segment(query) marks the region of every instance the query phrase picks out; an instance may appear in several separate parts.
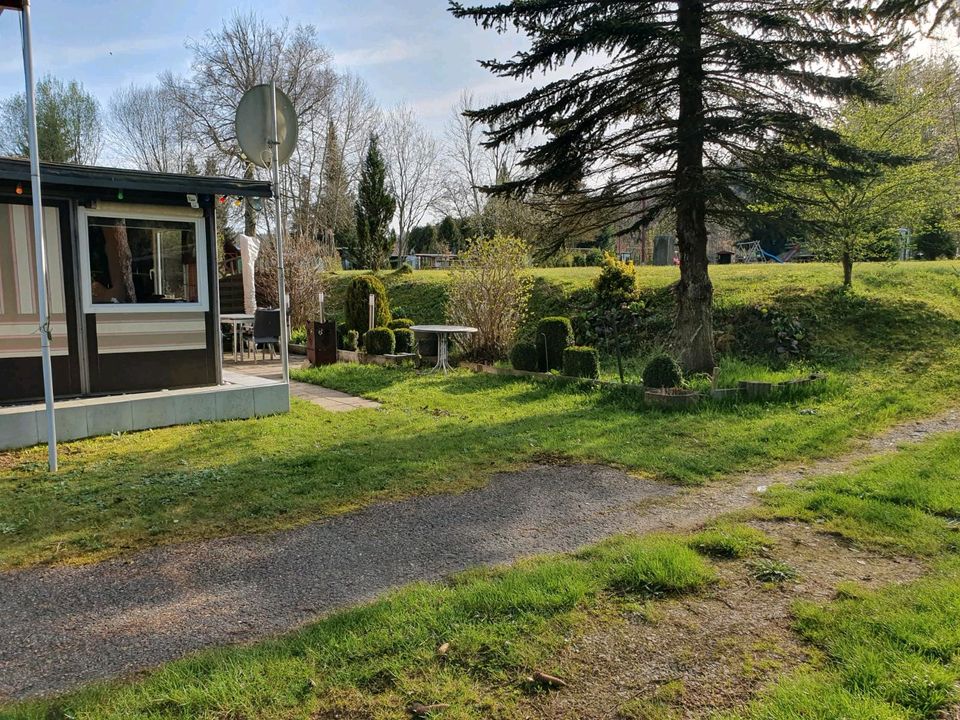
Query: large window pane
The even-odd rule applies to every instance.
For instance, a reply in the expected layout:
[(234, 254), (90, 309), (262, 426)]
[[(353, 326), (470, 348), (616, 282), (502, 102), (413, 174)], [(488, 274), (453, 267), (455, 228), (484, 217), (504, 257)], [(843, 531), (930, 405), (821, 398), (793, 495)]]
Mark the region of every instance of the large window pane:
[(196, 224), (188, 221), (163, 221), (90, 216), (88, 220), (91, 294), (94, 304), (131, 303), (159, 303), (198, 302)]

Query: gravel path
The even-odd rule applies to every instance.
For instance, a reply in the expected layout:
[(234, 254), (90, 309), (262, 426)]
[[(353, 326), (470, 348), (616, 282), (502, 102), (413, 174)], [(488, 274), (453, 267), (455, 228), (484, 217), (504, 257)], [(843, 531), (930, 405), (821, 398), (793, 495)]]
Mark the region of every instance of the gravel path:
[(90, 681), (128, 675), (206, 647), (256, 640), (303, 624), (328, 611), (373, 598), (391, 587), (415, 580), (431, 580), (474, 565), (503, 563), (532, 554), (572, 550), (617, 532), (691, 528), (715, 516), (749, 505), (758, 486), (842, 470), (858, 459), (935, 433), (960, 429), (960, 413), (953, 412), (935, 419), (899, 426), (844, 457), (760, 475), (747, 475), (690, 490), (634, 478), (619, 470), (598, 466), (540, 466), (495, 476), (485, 488), (460, 494), (431, 496), (378, 505), (293, 530), (157, 548), (129, 557), (81, 567), (36, 568), (0, 574), (0, 698), (15, 699), (61, 692)]

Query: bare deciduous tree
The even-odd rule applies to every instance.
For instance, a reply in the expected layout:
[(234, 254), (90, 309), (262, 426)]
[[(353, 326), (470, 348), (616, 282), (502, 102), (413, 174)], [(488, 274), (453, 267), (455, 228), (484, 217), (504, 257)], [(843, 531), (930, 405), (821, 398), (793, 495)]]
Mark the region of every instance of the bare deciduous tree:
[(468, 91), (463, 91), (453, 108), (444, 135), (444, 161), (447, 166), (443, 186), (443, 208), (446, 213), (471, 222), (475, 226), (471, 229), (480, 234), (500, 231), (510, 234), (516, 231), (512, 228), (484, 227), (488, 199), (482, 188), (495, 185), (499, 180), (514, 177), (520, 156), (520, 147), (514, 143), (505, 144), (492, 148), (485, 145), (486, 127), (467, 115), (477, 107), (475, 96)]
[(442, 192), (439, 174), (440, 151), (437, 142), (417, 120), (409, 106), (399, 106), (387, 115), (384, 126), (383, 139), (387, 161), (388, 181), (397, 206), (397, 239), (401, 256), (407, 253), (409, 232), (423, 221), (427, 214), (436, 207)]
[(122, 160), (142, 170), (179, 173), (186, 172), (193, 154), (189, 128), (184, 125), (168, 88), (157, 86), (130, 86), (115, 91), (109, 103), (110, 134), (115, 149)]
[[(214, 149), (240, 166), (247, 177), (254, 177), (254, 167), (245, 163), (236, 141), (234, 122), (236, 108), (244, 92), (256, 85), (273, 81), (290, 97), (297, 112), (300, 126), (300, 141), (290, 164), (285, 167), (280, 190), (289, 213), (300, 198), (312, 196), (300, 187), (304, 179), (312, 179), (322, 158), (322, 136), (326, 127), (326, 111), (336, 80), (329, 54), (319, 41), (313, 25), (298, 25), (291, 29), (287, 20), (275, 27), (256, 14), (234, 14), (219, 30), (207, 33), (202, 39), (189, 41), (186, 48), (194, 54), (188, 77), (178, 78), (167, 72), (162, 77), (163, 86), (171, 93), (202, 149)], [(244, 231), (251, 235), (257, 229), (252, 207), (248, 205)]]

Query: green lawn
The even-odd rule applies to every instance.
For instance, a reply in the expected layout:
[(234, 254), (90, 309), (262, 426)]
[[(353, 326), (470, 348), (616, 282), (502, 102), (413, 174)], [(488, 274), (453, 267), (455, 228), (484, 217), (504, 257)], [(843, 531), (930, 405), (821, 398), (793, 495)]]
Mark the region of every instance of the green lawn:
[[(847, 294), (833, 290), (835, 267), (825, 266), (717, 268), (718, 306), (764, 302), (804, 316), (816, 335), (816, 356), (794, 368), (771, 369), (727, 357), (721, 365), (727, 383), (747, 375), (825, 370), (832, 379), (820, 394), (787, 402), (706, 405), (694, 413), (662, 413), (643, 406), (635, 394), (460, 372), (444, 377), (391, 368), (343, 365), (302, 372), (298, 378), (381, 400), (384, 408), (336, 415), (296, 400), (289, 415), (256, 420), (177, 427), (63, 444), (59, 475), (46, 474), (44, 448), (0, 454), (0, 567), (92, 560), (157, 544), (291, 526), (384, 498), (462, 489), (486, 481), (494, 471), (540, 459), (559, 457), (618, 465), (638, 474), (691, 485), (732, 472), (839, 452), (855, 437), (867, 435), (900, 420), (932, 413), (960, 400), (960, 293), (956, 263), (862, 266), (857, 291)], [(542, 271), (575, 285), (587, 283), (592, 269)], [(668, 282), (673, 268), (643, 269), (643, 283)]]
[[(58, 716), (86, 720), (259, 718), (263, 720), (306, 720), (310, 718), (402, 718), (411, 700), (451, 704), (436, 718), (521, 718), (521, 703), (535, 690), (524, 679), (536, 669), (552, 669), (558, 652), (590, 621), (594, 628), (628, 613), (657, 617), (657, 603), (666, 596), (697, 592), (715, 581), (714, 562), (745, 562), (770, 541), (749, 527), (722, 522), (694, 536), (617, 537), (574, 555), (533, 559), (505, 569), (468, 571), (443, 583), (411, 585), (364, 607), (338, 613), (300, 631), (251, 647), (216, 650), (169, 664), (138, 682), (94, 687), (60, 699), (0, 709), (0, 714), (13, 720), (39, 720)], [(801, 669), (781, 677), (733, 720), (860, 720), (932, 718), (957, 699), (960, 663), (960, 557), (952, 518), (960, 515), (960, 435), (950, 435), (870, 462), (854, 473), (825, 479), (769, 496), (759, 514), (823, 522), (852, 541), (897, 553), (920, 553), (933, 569), (919, 581), (869, 592), (849, 583), (838, 588), (838, 599), (824, 605), (801, 603), (795, 608), (795, 632), (820, 651)], [(917, 513), (925, 542), (918, 544), (914, 528), (891, 520), (904, 510)], [(870, 505), (842, 501), (868, 498)], [(436, 649), (447, 642), (450, 650), (441, 655)]]

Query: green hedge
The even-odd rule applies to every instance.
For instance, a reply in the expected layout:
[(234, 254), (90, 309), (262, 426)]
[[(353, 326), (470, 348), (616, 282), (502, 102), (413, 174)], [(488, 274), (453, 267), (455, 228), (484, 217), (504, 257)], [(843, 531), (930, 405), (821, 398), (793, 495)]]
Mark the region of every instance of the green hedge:
[(536, 339), (540, 369), (544, 371), (561, 370), (563, 366), (563, 351), (575, 343), (574, 335), (570, 318), (557, 316), (543, 318), (538, 325)]
[(539, 354), (535, 344), (528, 342), (519, 342), (513, 348), (510, 354), (510, 358), (511, 364), (514, 369), (528, 371), (538, 371), (540, 368)]
[(414, 324), (414, 320), (407, 318), (393, 318), (386, 326), (391, 329), (395, 330), (403, 328), (411, 328)]
[(386, 327), (376, 327), (364, 334), (364, 348), (369, 354), (379, 355), (394, 354), (396, 346), (396, 340), (394, 331)]
[(667, 354), (661, 354), (653, 357), (649, 360), (643, 372), (642, 377), (644, 386), (652, 388), (672, 388), (679, 387), (683, 380), (682, 370), (676, 360)]
[(598, 351), (594, 347), (580, 346), (572, 346), (566, 348), (563, 353), (563, 374), (567, 376), (595, 379), (600, 379), (600, 363)]
[(405, 327), (400, 327), (393, 330), (395, 338), (395, 351), (398, 353), (404, 353), (413, 352), (415, 344), (415, 336), (413, 331)]
[(346, 322), (348, 328), (363, 333), (367, 331), (369, 326), (369, 295), (374, 294), (376, 298), (376, 303), (374, 327), (385, 327), (392, 319), (386, 288), (381, 280), (373, 275), (361, 275), (352, 279), (347, 289), (345, 304)]

